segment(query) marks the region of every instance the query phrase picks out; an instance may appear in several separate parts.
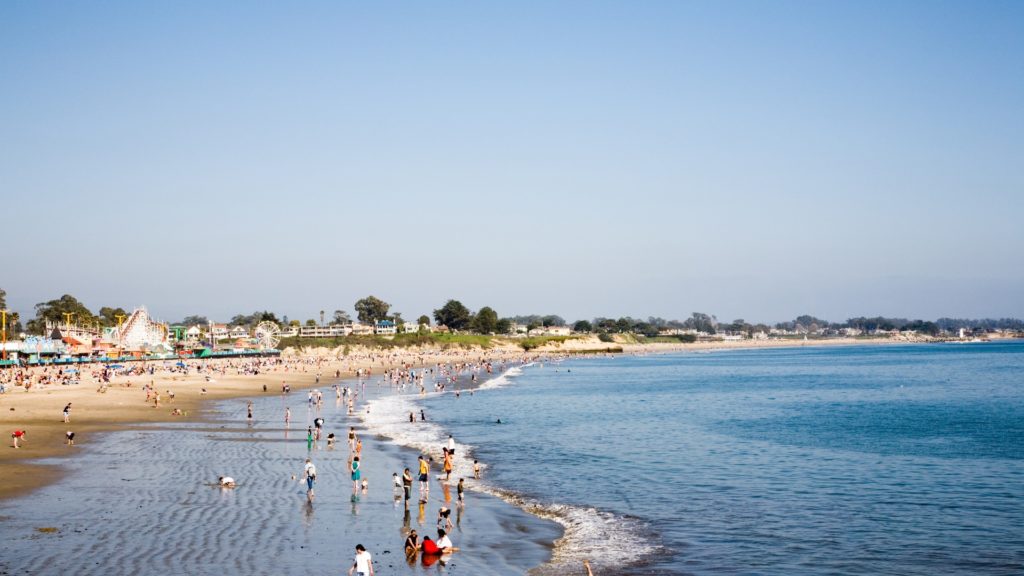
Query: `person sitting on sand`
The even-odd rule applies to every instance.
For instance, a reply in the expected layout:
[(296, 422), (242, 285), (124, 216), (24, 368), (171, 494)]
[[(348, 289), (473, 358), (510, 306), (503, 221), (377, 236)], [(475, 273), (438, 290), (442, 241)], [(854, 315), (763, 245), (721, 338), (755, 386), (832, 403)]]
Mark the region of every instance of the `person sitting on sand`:
[(405, 541), (404, 549), (406, 554), (409, 555), (415, 554), (420, 548), (419, 538), (415, 529), (412, 529), (409, 534)]
[(218, 478), (218, 482), (219, 486), (227, 488), (232, 488), (236, 487), (236, 482), (232, 477), (228, 476), (222, 476)]
[(440, 554), (440, 550), (435, 542), (428, 536), (424, 536), (420, 548), (423, 552), (424, 555), (433, 555)]
[(438, 539), (436, 543), (437, 547), (442, 554), (447, 554), (460, 550), (456, 547), (454, 547), (452, 542), (448, 537), (446, 531), (440, 528), (437, 531), (438, 535)]

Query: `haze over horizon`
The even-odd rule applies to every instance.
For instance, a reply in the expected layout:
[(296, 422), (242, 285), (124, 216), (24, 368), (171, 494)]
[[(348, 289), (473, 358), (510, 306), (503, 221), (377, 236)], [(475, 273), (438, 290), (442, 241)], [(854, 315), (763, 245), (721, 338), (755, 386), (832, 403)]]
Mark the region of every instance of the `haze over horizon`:
[(197, 313), (217, 320), (265, 309), (304, 321), (374, 294), (411, 319), (457, 298), (473, 310), (489, 305), (501, 315), (558, 314), (569, 320), (607, 316), (685, 318), (695, 311), (769, 324), (807, 313), (836, 322), (854, 316), (1024, 318), (1024, 170), (1024, 3), (972, 2), (744, 3), (619, 2), (388, 4), (314, 2), (261, 6), (243, 2), (144, 4), (115, 1), (100, 4), (0, 4), (0, 124), (0, 184), (7, 249), (0, 272), (9, 307), (30, 319), (34, 304), (72, 294), (90, 307), (144, 305), (166, 321)]

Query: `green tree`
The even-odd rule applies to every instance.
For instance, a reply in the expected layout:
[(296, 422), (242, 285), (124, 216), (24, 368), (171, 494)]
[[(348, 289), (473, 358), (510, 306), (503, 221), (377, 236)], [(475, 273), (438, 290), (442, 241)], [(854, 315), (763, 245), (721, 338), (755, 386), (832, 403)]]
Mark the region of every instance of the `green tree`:
[(275, 313), (268, 311), (264, 310), (264, 311), (252, 314), (255, 319), (254, 324), (258, 324), (260, 322), (267, 321), (272, 322), (276, 324), (283, 324), (277, 317)]
[(573, 327), (573, 331), (581, 333), (588, 333), (592, 331), (593, 327), (590, 322), (584, 320), (580, 320), (575, 323)]
[(292, 327), (301, 327), (301, 323), (298, 319), (294, 319), (289, 321), (288, 325)]
[(305, 321), (305, 326), (310, 327), (315, 327), (318, 325), (316, 320), (314, 319), (307, 319), (306, 323)]
[(418, 319), (417, 321), (419, 325), (424, 326), (429, 326), (431, 322), (430, 317), (426, 315), (421, 315)]
[(95, 322), (95, 318), (85, 305), (72, 296), (65, 293), (61, 298), (37, 304), (35, 308), (36, 318), (28, 322), (27, 328), (29, 332), (42, 335), (45, 330), (46, 321), (61, 323), (65, 321), (65, 313), (73, 314), (71, 321), (75, 323), (84, 324)]
[(252, 317), (247, 315), (239, 314), (235, 314), (228, 323), (229, 326), (248, 326), (252, 321)]
[(565, 320), (561, 317), (557, 315), (547, 315), (540, 320), (544, 327), (559, 326), (563, 326), (566, 324)]
[(474, 323), (473, 327), (476, 332), (483, 334), (489, 334), (497, 332), (498, 317), (497, 313), (491, 308), (485, 306), (479, 310), (474, 319)]
[(337, 325), (345, 325), (351, 323), (351, 318), (348, 312), (343, 310), (335, 310), (333, 314), (332, 324)]
[(460, 302), (456, 300), (449, 300), (443, 307), (434, 311), (434, 318), (438, 325), (442, 325), (446, 326), (450, 329), (457, 330), (468, 327), (471, 320), (471, 315), (469, 310)]
[(513, 325), (513, 321), (509, 318), (503, 318), (498, 320), (495, 331), (498, 334), (509, 334), (512, 330)]
[(717, 320), (714, 315), (709, 315), (704, 313), (694, 312), (691, 317), (684, 322), (684, 327), (711, 334), (715, 334), (717, 331)]
[(196, 325), (205, 327), (209, 325), (209, 320), (205, 316), (197, 315), (191, 315), (184, 318), (180, 323), (181, 325), (190, 326), (194, 326)]
[[(17, 334), (21, 332), (22, 330), (19, 313), (12, 311), (8, 311), (6, 317), (6, 330), (8, 335)], [(0, 310), (6, 310), (6, 292), (2, 289), (0, 289)]]
[(371, 295), (356, 302), (354, 306), (359, 321), (366, 324), (373, 324), (387, 317), (391, 305)]
[(99, 311), (99, 319), (102, 325), (112, 327), (118, 324), (117, 316), (127, 317), (128, 313), (122, 308), (101, 307)]

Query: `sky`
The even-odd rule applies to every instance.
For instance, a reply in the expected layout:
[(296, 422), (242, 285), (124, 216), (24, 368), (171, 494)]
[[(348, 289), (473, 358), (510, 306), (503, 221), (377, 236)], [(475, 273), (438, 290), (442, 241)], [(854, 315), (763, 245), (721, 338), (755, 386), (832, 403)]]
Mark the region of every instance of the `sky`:
[(0, 2), (0, 211), (5, 248), (0, 277), (10, 307), (29, 319), (34, 304), (71, 293), (91, 308), (146, 305), (155, 316), (174, 322), (191, 313), (220, 319), (264, 309), (301, 320), (344, 308), (372, 293), (410, 319), (457, 299), (473, 310), (489, 305), (501, 315), (558, 314), (570, 320), (603, 316), (684, 318), (699, 310), (725, 321), (778, 322), (806, 313), (837, 322), (853, 316), (1024, 318), (1024, 2), (686, 2), (639, 2)]

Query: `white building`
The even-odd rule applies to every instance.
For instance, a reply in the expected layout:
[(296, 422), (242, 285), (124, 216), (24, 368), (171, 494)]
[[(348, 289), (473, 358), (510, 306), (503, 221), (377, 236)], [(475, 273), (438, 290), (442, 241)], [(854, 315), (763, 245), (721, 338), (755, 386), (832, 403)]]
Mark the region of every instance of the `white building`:
[(351, 325), (351, 334), (356, 335), (371, 335), (375, 332), (373, 326), (356, 322)]
[(529, 336), (567, 336), (571, 335), (572, 331), (571, 327), (565, 326), (549, 326), (547, 327), (538, 327), (528, 333)]

